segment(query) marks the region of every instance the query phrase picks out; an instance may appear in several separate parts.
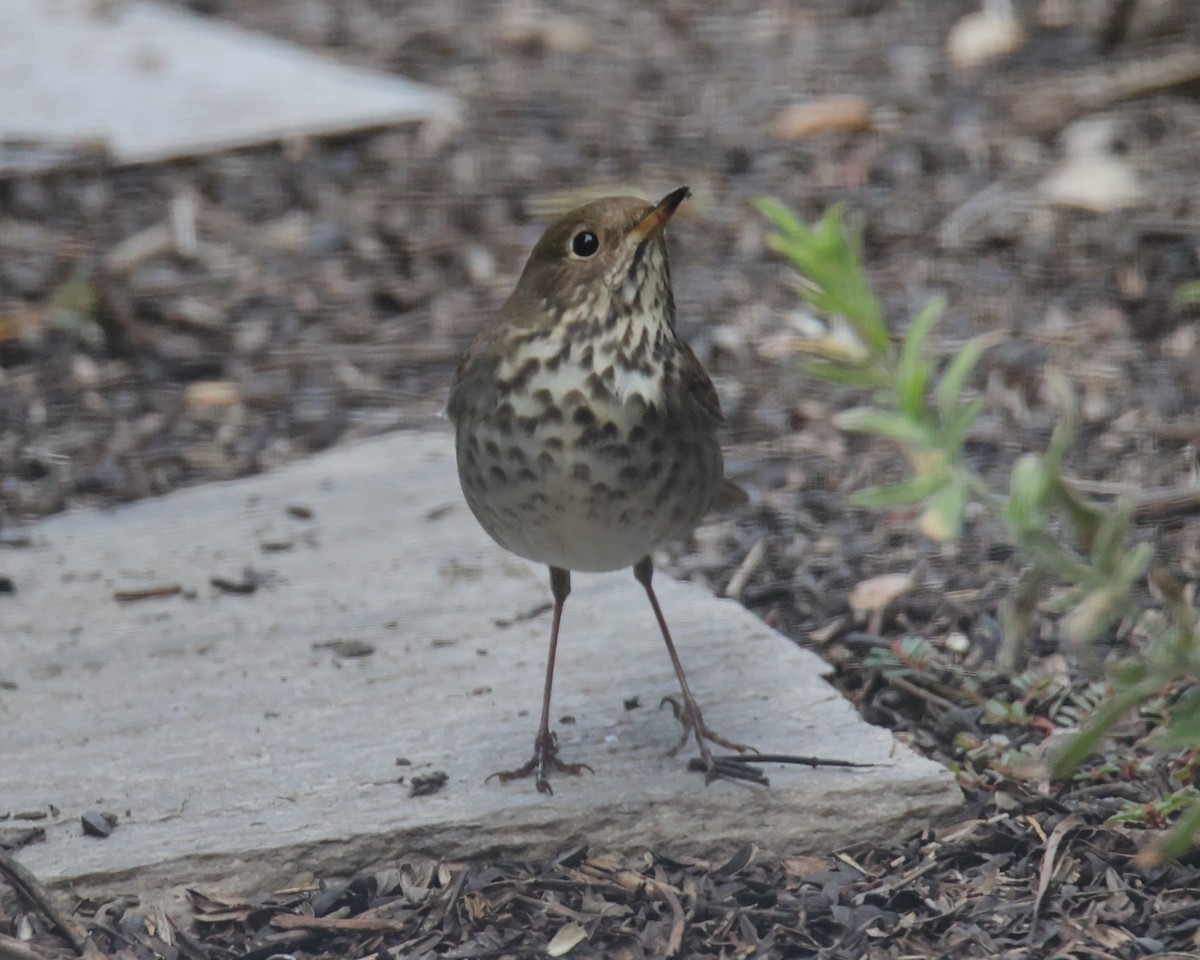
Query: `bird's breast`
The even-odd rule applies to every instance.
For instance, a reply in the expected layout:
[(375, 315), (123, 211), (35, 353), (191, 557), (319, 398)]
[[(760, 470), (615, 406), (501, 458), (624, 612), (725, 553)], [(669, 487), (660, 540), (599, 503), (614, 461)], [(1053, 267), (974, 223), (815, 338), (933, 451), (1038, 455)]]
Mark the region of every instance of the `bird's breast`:
[(509, 550), (532, 559), (577, 570), (615, 569), (633, 563), (659, 545), (690, 532), (715, 495), (722, 476), (720, 453), (711, 424), (689, 414), (674, 373), (676, 354), (644, 328), (626, 337), (530, 340), (498, 366), (490, 402), (480, 404), (458, 423), (459, 468), (469, 503), (487, 531)]
[(581, 388), (593, 403), (662, 405), (665, 378), (672, 376), (678, 344), (673, 332), (654, 308), (598, 314), (588, 302), (577, 311), (565, 314), (551, 332), (518, 341), (499, 364), (496, 373), (497, 387), (517, 395), (548, 391), (552, 396), (563, 398)]

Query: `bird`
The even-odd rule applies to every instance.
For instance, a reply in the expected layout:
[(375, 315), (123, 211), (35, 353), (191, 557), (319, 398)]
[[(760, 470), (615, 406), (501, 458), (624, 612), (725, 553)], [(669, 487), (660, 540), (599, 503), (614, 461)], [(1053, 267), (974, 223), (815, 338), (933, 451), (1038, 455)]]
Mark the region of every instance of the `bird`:
[(746, 493), (726, 478), (717, 433), (723, 417), (716, 389), (698, 358), (678, 333), (664, 228), (691, 191), (682, 185), (655, 203), (629, 196), (606, 197), (578, 207), (551, 224), (533, 247), (512, 294), (471, 340), (457, 367), (447, 409), (454, 426), (457, 469), (465, 500), (485, 532), (505, 550), (548, 567), (553, 604), (541, 716), (531, 758), (520, 767), (491, 774), (502, 782), (533, 776), (538, 791), (550, 794), (549, 772), (579, 775), (591, 766), (562, 760), (550, 724), (550, 702), (560, 628), (573, 572), (607, 572), (630, 568), (645, 591), (679, 683), (680, 697), (665, 697), (684, 729), (674, 754), (694, 736), (708, 782), (720, 775), (757, 779), (713, 758), (708, 742), (742, 753), (752, 748), (723, 738), (708, 727), (691, 689), (652, 584), (652, 551), (689, 536), (707, 513), (745, 503)]

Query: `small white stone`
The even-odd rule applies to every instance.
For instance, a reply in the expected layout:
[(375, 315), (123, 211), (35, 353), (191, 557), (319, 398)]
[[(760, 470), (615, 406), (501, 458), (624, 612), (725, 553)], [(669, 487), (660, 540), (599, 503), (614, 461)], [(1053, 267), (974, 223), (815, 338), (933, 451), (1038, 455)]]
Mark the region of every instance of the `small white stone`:
[(1013, 53), (1025, 43), (1025, 33), (1008, 0), (988, 0), (980, 10), (963, 16), (952, 27), (946, 41), (947, 56), (957, 69), (964, 70), (974, 70), (995, 59)]
[(964, 654), (970, 649), (970, 643), (968, 637), (963, 633), (959, 631), (955, 631), (948, 634), (945, 638), (943, 644), (946, 649), (957, 654)]

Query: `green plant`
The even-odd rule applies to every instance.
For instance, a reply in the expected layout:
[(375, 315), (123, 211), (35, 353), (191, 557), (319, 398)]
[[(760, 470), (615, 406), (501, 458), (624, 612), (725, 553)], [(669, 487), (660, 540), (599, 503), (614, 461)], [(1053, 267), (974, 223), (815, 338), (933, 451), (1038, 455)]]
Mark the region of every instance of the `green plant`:
[[(1056, 759), (1055, 772), (1060, 778), (1080, 766), (1122, 718), (1170, 690), (1185, 692), (1173, 700), (1160, 750), (1195, 749), (1200, 745), (1200, 634), (1196, 614), (1181, 585), (1165, 569), (1152, 565), (1153, 546), (1137, 541), (1133, 504), (1124, 499), (1107, 506), (1082, 497), (1064, 478), (1063, 463), (1075, 434), (1076, 404), (1065, 377), (1048, 375), (1061, 415), (1044, 454), (1025, 453), (1012, 465), (1007, 494), (997, 493), (970, 465), (964, 451), (970, 432), (984, 408), (984, 398), (972, 395), (968, 381), (994, 336), (977, 337), (942, 366), (929, 354), (929, 339), (945, 307), (935, 298), (914, 318), (901, 339), (891, 336), (862, 266), (861, 229), (846, 225), (840, 207), (831, 208), (816, 225), (806, 225), (777, 200), (760, 198), (755, 206), (775, 227), (769, 246), (789, 260), (804, 280), (804, 295), (813, 308), (854, 335), (817, 342), (806, 366), (814, 375), (867, 390), (868, 401), (837, 416), (841, 428), (895, 441), (909, 462), (909, 476), (899, 483), (860, 491), (853, 499), (860, 506), (877, 509), (899, 504), (919, 504), (919, 529), (937, 541), (960, 537), (968, 504), (976, 503), (1002, 524), (1023, 563), (1022, 576), (999, 610), (1004, 633), (999, 667), (1014, 673), (1020, 666), (1031, 617), (1051, 586), (1062, 588), (1056, 600), (1061, 636), (1082, 659), (1089, 660), (1094, 643), (1125, 618), (1143, 615), (1147, 582), (1161, 595), (1167, 616), (1151, 631), (1143, 653), (1115, 665), (1103, 696), (1090, 691), (1089, 704), (1073, 703), (1063, 718), (1085, 715), (1082, 730)], [(1162, 808), (1162, 817), (1179, 814), (1157, 856), (1174, 857), (1188, 848), (1200, 827), (1200, 803), (1189, 792), (1186, 806), (1174, 800)], [(1027, 701), (984, 699), (985, 720), (1021, 725), (1033, 722)], [(882, 656), (878, 666), (899, 676), (918, 662), (929, 664), (929, 650), (910, 643)], [(969, 760), (998, 755), (999, 740), (974, 743)]]
[(1200, 280), (1184, 284), (1175, 291), (1175, 301), (1180, 306), (1188, 306), (1200, 304)]
[(1168, 823), (1170, 817), (1195, 805), (1200, 798), (1200, 792), (1193, 787), (1187, 786), (1148, 803), (1138, 803), (1134, 801), (1126, 801), (1118, 812), (1109, 817), (1108, 822), (1141, 825), (1154, 829), (1163, 829)]

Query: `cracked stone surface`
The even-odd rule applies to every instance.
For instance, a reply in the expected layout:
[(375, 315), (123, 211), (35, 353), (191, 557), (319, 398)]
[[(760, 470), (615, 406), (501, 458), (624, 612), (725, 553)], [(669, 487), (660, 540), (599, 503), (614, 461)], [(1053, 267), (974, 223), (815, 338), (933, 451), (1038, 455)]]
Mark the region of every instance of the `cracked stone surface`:
[[(526, 760), (535, 731), (549, 627), (547, 571), (504, 553), (480, 530), (460, 497), (449, 434), (398, 433), (336, 449), (264, 476), (195, 488), (116, 509), (58, 516), (31, 528), (32, 545), (3, 557), (17, 593), (0, 597), (0, 816), (50, 807), (46, 841), (21, 849), (19, 859), (45, 880), (91, 889), (151, 890), (198, 882), (237, 890), (351, 872), (405, 855), (466, 857), (500, 849), (548, 849), (574, 833), (596, 844), (651, 845), (667, 851), (713, 851), (749, 840), (777, 853), (826, 850), (853, 840), (892, 840), (957, 807), (962, 797), (950, 773), (865, 723), (822, 678), (824, 663), (771, 630), (739, 605), (661, 575), (654, 581), (696, 693), (712, 728), (768, 752), (822, 756), (876, 764), (855, 770), (768, 766), (771, 788), (704, 780), (686, 769), (687, 752), (668, 757), (679, 731), (670, 710), (656, 707), (677, 685), (643, 593), (630, 573), (575, 576), (564, 619), (553, 703), (562, 756), (595, 767), (594, 775), (557, 778), (554, 797), (540, 796), (529, 781), (484, 784), (488, 773)], [(121, 823), (107, 840), (83, 836), (79, 817), (92, 809), (113, 812)], [(410, 797), (411, 779), (444, 770), (448, 782), (433, 795)], [(115, 600), (117, 594), (178, 585), (179, 593), (135, 602)], [(213, 577), (258, 586), (243, 595), (212, 586)]]

